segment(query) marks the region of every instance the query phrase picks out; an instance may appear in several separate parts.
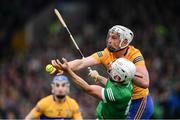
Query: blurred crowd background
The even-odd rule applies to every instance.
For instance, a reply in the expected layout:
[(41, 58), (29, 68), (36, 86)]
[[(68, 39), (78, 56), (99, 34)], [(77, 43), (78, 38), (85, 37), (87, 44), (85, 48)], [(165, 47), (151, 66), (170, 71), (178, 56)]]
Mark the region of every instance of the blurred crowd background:
[[(141, 50), (144, 56), (150, 76), (150, 93), (152, 94), (154, 102), (154, 112), (152, 118), (180, 118), (180, 48), (180, 21), (180, 13), (178, 12), (180, 7), (180, 0), (174, 0), (169, 1), (159, 0), (152, 0), (148, 1), (140, 0), (136, 1), (126, 0), (98, 1), (89, 0), (85, 1), (75, 0), (58, 0), (54, 1), (46, 0), (46, 2), (42, 0), (31, 1), (29, 0), (24, 1), (20, 0), (12, 2), (4, 0), (0, 1), (0, 119), (20, 118), (24, 118), (27, 114), (37, 102), (41, 98), (50, 94), (50, 84), (53, 76), (48, 75), (45, 71), (45, 65), (49, 63), (53, 59), (65, 57), (69, 60), (77, 59), (81, 57), (69, 37), (67, 33), (57, 19), (53, 11), (55, 7), (62, 13), (63, 17), (84, 55), (87, 56), (97, 51), (100, 51), (104, 49), (106, 45), (106, 36), (109, 28), (114, 25), (119, 24), (128, 27), (133, 31), (135, 36), (132, 43), (136, 47)], [(98, 100), (88, 95), (72, 84), (71, 85), (71, 96), (76, 99), (80, 106), (84, 118), (95, 118), (95, 110)], [(88, 70), (86, 69), (78, 72), (78, 74), (88, 81), (91, 85), (95, 83), (88, 78)], [(100, 65), (93, 69), (98, 69), (103, 75), (105, 72)]]

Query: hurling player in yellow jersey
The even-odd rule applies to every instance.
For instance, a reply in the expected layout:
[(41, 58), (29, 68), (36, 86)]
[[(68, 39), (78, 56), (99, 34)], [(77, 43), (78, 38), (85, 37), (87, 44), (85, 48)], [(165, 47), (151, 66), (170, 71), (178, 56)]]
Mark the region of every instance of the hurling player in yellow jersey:
[[(86, 67), (92, 66), (98, 64), (102, 64), (107, 70), (109, 66), (109, 65), (118, 58), (125, 58), (131, 61), (135, 64), (136, 68), (136, 73), (134, 78), (133, 79), (133, 91), (132, 102), (129, 115), (128, 117), (131, 119), (146, 119), (150, 118), (153, 112), (153, 102), (150, 94), (149, 93), (149, 88), (148, 90), (149, 84), (149, 74), (147, 69), (145, 63), (143, 56), (139, 49), (138, 49), (131, 45), (129, 45), (131, 42), (134, 36), (133, 32), (129, 29), (123, 26), (119, 25), (116, 25), (109, 29), (107, 37), (107, 47), (102, 51), (97, 52), (87, 57), (82, 59), (78, 59), (68, 62), (69, 66), (75, 71), (79, 70)], [(58, 69), (59, 71), (60, 69), (56, 60), (52, 60), (52, 65)]]
[(63, 75), (59, 75), (61, 76), (55, 76), (53, 80), (51, 85), (52, 87), (52, 95), (50, 95), (41, 99), (37, 104), (26, 117), (26, 120), (33, 119), (62, 119), (60, 120), (67, 119), (82, 119), (81, 113), (79, 111), (79, 107), (76, 101), (75, 100), (68, 96), (70, 83), (67, 77)]

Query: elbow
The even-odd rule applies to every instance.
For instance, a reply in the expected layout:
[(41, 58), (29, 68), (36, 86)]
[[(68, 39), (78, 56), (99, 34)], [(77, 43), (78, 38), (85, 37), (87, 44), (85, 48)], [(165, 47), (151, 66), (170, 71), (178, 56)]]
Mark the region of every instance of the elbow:
[(91, 92), (93, 91), (89, 88), (84, 89), (85, 92), (89, 94), (93, 93)]
[(136, 85), (140, 87), (145, 89), (149, 87), (149, 77), (143, 76), (145, 75), (135, 75), (134, 82)]
[(135, 84), (140, 87), (145, 89), (149, 87), (149, 81), (138, 81), (140, 82), (134, 81)]
[(89, 86), (85, 88), (84, 91), (89, 94), (91, 95), (93, 92), (93, 91), (90, 86)]
[(141, 86), (141, 87), (145, 89), (149, 87), (149, 81), (147, 80), (148, 81), (144, 81)]
[(91, 85), (86, 84), (84, 85), (80, 85), (80, 87), (84, 92), (89, 93), (91, 91), (90, 86)]
[(150, 84), (146, 83), (141, 87), (145, 89), (149, 87), (149, 85)]

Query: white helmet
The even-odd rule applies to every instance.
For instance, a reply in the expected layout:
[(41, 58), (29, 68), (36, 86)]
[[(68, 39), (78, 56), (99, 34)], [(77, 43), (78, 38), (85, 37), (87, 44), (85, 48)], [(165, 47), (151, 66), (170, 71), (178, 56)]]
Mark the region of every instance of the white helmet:
[(128, 60), (124, 58), (119, 58), (111, 64), (111, 70), (109, 72), (110, 75), (113, 80), (113, 81), (117, 82), (121, 82), (128, 83), (134, 76), (136, 72), (136, 69), (135, 64)]
[[(128, 46), (132, 40), (134, 36), (133, 32), (129, 29), (123, 26), (119, 25), (116, 25), (111, 28), (109, 30), (108, 34), (111, 33), (118, 33), (119, 37), (121, 41), (119, 45), (120, 49), (122, 49)], [(124, 46), (122, 46), (122, 44), (124, 40), (127, 40), (128, 44)]]

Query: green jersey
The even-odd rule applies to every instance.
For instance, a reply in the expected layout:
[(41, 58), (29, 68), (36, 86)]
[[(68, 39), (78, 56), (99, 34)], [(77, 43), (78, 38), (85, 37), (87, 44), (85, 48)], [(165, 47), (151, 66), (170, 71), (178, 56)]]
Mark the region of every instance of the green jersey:
[(99, 102), (99, 103), (96, 109), (96, 114), (97, 118), (102, 119), (109, 119), (126, 118), (129, 111), (130, 106), (131, 102), (131, 99), (133, 91), (132, 82), (129, 82), (129, 83), (125, 85), (121, 85), (116, 83), (114, 83), (109, 80), (108, 79), (105, 88), (103, 88), (102, 92), (103, 100)]

